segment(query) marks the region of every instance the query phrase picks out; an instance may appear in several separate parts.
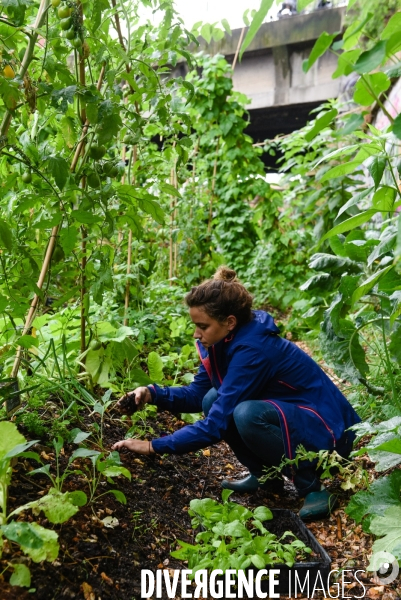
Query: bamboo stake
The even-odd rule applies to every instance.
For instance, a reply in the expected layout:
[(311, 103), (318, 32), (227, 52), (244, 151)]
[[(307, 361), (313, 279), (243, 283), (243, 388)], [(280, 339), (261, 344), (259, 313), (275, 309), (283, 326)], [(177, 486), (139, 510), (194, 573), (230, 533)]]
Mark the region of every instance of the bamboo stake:
[[(129, 306), (130, 294), (130, 276), (132, 260), (132, 241), (133, 237), (132, 233), (132, 229), (129, 229), (128, 240), (127, 268), (127, 277), (125, 293), (125, 315), (123, 324), (128, 327), (128, 318), (127, 314)], [(135, 165), (137, 158), (137, 147), (135, 144), (133, 147), (133, 165)], [(135, 185), (136, 181), (135, 175), (134, 173), (132, 180), (132, 185)]]
[[(42, 267), (37, 284), (38, 289), (41, 290), (48, 271), (55, 245), (60, 225), (58, 225), (52, 228)], [(84, 143), (89, 126), (89, 121), (86, 119), (82, 132), (81, 137), (76, 149), (70, 168), (71, 172), (75, 171)], [(39, 300), (39, 295), (35, 294), (30, 307), (28, 314), (26, 318), (24, 327), (22, 331), (22, 335), (26, 335), (29, 331), (32, 325)], [(18, 346), (15, 359), (11, 373), (11, 377), (16, 378), (18, 374), (22, 356), (22, 348)], [(103, 64), (99, 77), (97, 88), (100, 92), (105, 72), (105, 67)]]
[[(178, 246), (177, 239), (174, 244), (174, 276), (177, 277), (177, 264)], [(178, 217), (177, 210), (177, 201), (175, 201), (174, 220), (175, 224), (177, 224), (177, 215)], [(177, 176), (176, 170), (174, 173), (174, 181), (173, 186), (177, 189), (178, 185)]]
[[(19, 73), (19, 77), (23, 80), (29, 66), (32, 61), (34, 51), (39, 34), (38, 30), (43, 24), (49, 4), (49, 0), (41, 0), (37, 15), (34, 23), (32, 26), (32, 32), (23, 58), (21, 63), (21, 67)], [(13, 116), (13, 110), (8, 109), (4, 115), (0, 131), (0, 138), (6, 138)]]
[(238, 58), (241, 46), (245, 31), (245, 27), (243, 27), (241, 32), (238, 44), (234, 58), (232, 66), (232, 71), (234, 71)]
[(216, 150), (215, 162), (214, 163), (212, 181), (211, 190), (211, 194), (209, 208), (209, 215), (208, 226), (207, 230), (209, 234), (211, 231), (211, 226), (213, 214), (213, 201), (215, 185), (216, 178), (217, 172), (217, 165), (219, 145), (220, 141), (220, 136), (217, 141)]
[[(85, 310), (86, 280), (87, 250), (87, 231), (85, 227), (81, 225), (81, 249), (82, 253), (81, 264), (81, 279), (80, 302), (80, 350), (82, 355), (86, 350), (86, 321), (88, 317)], [(80, 83), (84, 88), (86, 84), (85, 69), (85, 60), (83, 52), (79, 56), (79, 73)], [(80, 118), (83, 125), (86, 123), (86, 112), (85, 108), (81, 106), (80, 109)], [(81, 24), (83, 22), (83, 11), (82, 4), (79, 0), (78, 4)], [(83, 175), (81, 182), (81, 188), (86, 188), (86, 177)], [(85, 152), (85, 140), (82, 145), (82, 157)], [(81, 363), (80, 370), (84, 371), (84, 367)]]
[[(169, 285), (172, 286), (173, 270), (173, 235), (174, 213), (174, 209), (175, 205), (173, 197), (171, 197), (170, 208), (170, 228), (169, 251)], [(174, 168), (172, 168), (170, 175), (170, 184), (174, 186)]]

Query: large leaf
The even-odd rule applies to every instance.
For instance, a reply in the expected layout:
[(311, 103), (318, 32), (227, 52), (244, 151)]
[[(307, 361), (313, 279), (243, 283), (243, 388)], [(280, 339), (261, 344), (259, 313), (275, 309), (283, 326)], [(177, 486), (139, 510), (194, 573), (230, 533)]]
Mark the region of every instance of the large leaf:
[(373, 158), (371, 164), (367, 167), (373, 179), (375, 184), (376, 189), (379, 185), (383, 175), (387, 160), (385, 156), (377, 156)]
[(357, 103), (363, 106), (368, 106), (377, 100), (380, 95), (390, 87), (391, 82), (387, 75), (380, 72), (371, 74), (363, 75), (357, 82), (353, 99)]
[(12, 232), (11, 229), (7, 223), (2, 219), (0, 219), (0, 246), (7, 249), (9, 251), (11, 251), (13, 246), (12, 236)]
[(326, 52), (331, 45), (333, 41), (337, 35), (337, 33), (331, 34), (326, 33), (328, 32), (323, 32), (319, 37), (315, 43), (309, 56), (308, 60), (304, 61), (303, 66), (304, 72), (307, 72), (311, 67), (318, 59), (321, 56)]
[(21, 506), (11, 514), (18, 514), (26, 510), (31, 509), (34, 515), (38, 515), (42, 510), (44, 513), (51, 523), (62, 523), (66, 521), (79, 511), (78, 507), (72, 503), (69, 492), (61, 493), (52, 487), (46, 496)]
[(388, 39), (397, 32), (401, 36), (401, 12), (398, 12), (392, 16), (388, 22), (386, 26), (382, 32), (381, 37), (382, 40)]
[(310, 131), (305, 134), (305, 140), (309, 142), (313, 140), (316, 135), (331, 123), (338, 113), (337, 109), (332, 109), (326, 113), (321, 117), (317, 119), (313, 127)]
[(352, 497), (347, 507), (345, 512), (359, 524), (363, 517), (368, 514), (383, 515), (390, 506), (396, 506), (400, 504), (401, 475), (401, 471), (397, 470), (387, 476), (374, 480), (370, 486), (368, 491), (360, 491)]
[(360, 344), (358, 335), (355, 331), (355, 327), (349, 322), (343, 319), (338, 319), (338, 324), (336, 329), (339, 335), (336, 334), (331, 318), (330, 311), (326, 311), (319, 338), (323, 355), (327, 363), (334, 368), (335, 372), (342, 378), (353, 383), (359, 383), (361, 379), (365, 377), (369, 370), (366, 360), (364, 351)]
[(370, 73), (368, 72), (372, 71), (382, 64), (386, 56), (386, 41), (379, 41), (369, 50), (362, 53), (356, 62), (354, 68), (359, 74)]
[(51, 156), (46, 159), (47, 166), (49, 171), (55, 179), (56, 183), (60, 190), (62, 190), (66, 184), (69, 173), (70, 172), (68, 164), (64, 158), (57, 156)]
[(148, 358), (147, 365), (148, 363), (149, 376), (152, 381), (156, 383), (161, 383), (163, 379), (163, 362), (161, 358), (158, 353), (153, 351), (149, 353)]
[(393, 212), (394, 208), (394, 202), (397, 194), (397, 190), (393, 187), (389, 186), (383, 186), (377, 190), (374, 195), (372, 201), (373, 208), (374, 208), (382, 212)]
[(20, 445), (26, 442), (25, 438), (18, 430), (15, 424), (11, 422), (7, 421), (0, 421), (0, 460), (5, 457), (7, 453), (14, 449), (15, 447)]
[(321, 238), (321, 242), (327, 239), (339, 234), (350, 230), (360, 226), (371, 219), (373, 215), (379, 212), (375, 209), (369, 209), (350, 218), (337, 225), (328, 232)]
[(353, 305), (361, 298), (371, 290), (374, 286), (389, 270), (393, 268), (393, 265), (390, 265), (378, 271), (365, 280), (362, 285), (357, 288), (354, 292), (351, 300)]
[(13, 566), (13, 572), (10, 578), (10, 585), (13, 586), (25, 587), (30, 588), (31, 582), (31, 574), (29, 569), (26, 565), (22, 564), (17, 564), (13, 563), (12, 568)]
[(394, 555), (397, 559), (401, 559), (401, 505), (397, 506), (392, 506), (387, 509), (384, 515), (374, 517), (370, 524), (370, 529), (373, 534), (377, 536), (385, 536), (375, 542), (372, 549), (373, 553), (382, 552), (388, 552)]
[(263, 22), (273, 4), (274, 0), (261, 0), (260, 6), (258, 10), (255, 14), (249, 28), (244, 40), (243, 41), (240, 50), (239, 57), (241, 61), (243, 54), (253, 40), (256, 34)]

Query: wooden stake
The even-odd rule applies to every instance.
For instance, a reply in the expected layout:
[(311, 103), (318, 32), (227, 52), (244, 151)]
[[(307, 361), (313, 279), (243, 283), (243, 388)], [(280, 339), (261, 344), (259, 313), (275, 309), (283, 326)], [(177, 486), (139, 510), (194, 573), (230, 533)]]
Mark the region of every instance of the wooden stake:
[(213, 171), (211, 190), (210, 202), (209, 207), (209, 215), (208, 226), (207, 230), (209, 234), (211, 231), (211, 226), (213, 215), (213, 201), (215, 185), (216, 178), (217, 172), (217, 165), (219, 145), (220, 141), (220, 136), (217, 141), (216, 149), (216, 153)]
[[(125, 293), (125, 315), (123, 324), (128, 327), (128, 318), (127, 314), (129, 306), (130, 296), (130, 288), (131, 284), (130, 279), (132, 259), (132, 229), (129, 230), (128, 239), (127, 266), (127, 277)], [(133, 159), (132, 163), (135, 165), (137, 158), (137, 147), (135, 144), (133, 147)], [(136, 184), (135, 173), (132, 179), (132, 185)]]
[(243, 27), (241, 32), (238, 44), (234, 58), (232, 66), (232, 71), (234, 71), (238, 58), (241, 46), (245, 31), (245, 27)]
[[(52, 228), (42, 267), (37, 284), (38, 289), (42, 289), (50, 264), (52, 255), (54, 250), (60, 225), (58, 225)], [(71, 172), (75, 171), (84, 143), (89, 126), (89, 121), (86, 119), (82, 132), (81, 137), (76, 149), (70, 168)], [(28, 314), (26, 318), (24, 327), (22, 331), (22, 335), (26, 335), (29, 331), (32, 325), (39, 300), (38, 294), (35, 294), (30, 307)], [(16, 378), (18, 374), (22, 356), (22, 348), (18, 346), (15, 359), (11, 373), (11, 377)], [(100, 91), (103, 81), (105, 71), (105, 67), (103, 64), (99, 77), (97, 88)], [(18, 407), (16, 405), (13, 411)]]

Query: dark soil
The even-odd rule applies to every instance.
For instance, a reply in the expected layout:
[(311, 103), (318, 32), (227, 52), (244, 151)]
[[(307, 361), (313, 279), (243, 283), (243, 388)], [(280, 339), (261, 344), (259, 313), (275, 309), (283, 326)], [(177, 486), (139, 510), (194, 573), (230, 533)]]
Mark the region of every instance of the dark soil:
[[(191, 543), (194, 538), (188, 510), (190, 499), (206, 497), (221, 499), (220, 483), (223, 478), (237, 478), (246, 474), (226, 444), (222, 443), (207, 450), (182, 456), (152, 457), (139, 456), (124, 450), (120, 457), (132, 475), (132, 482), (123, 477), (116, 478), (114, 487), (107, 483), (101, 484), (99, 494), (116, 487), (127, 496), (127, 505), (120, 504), (111, 494), (104, 495), (93, 505), (82, 507), (74, 517), (62, 525), (52, 525), (41, 515), (33, 518), (28, 512), (20, 518), (34, 520), (49, 528), (54, 528), (59, 534), (60, 550), (59, 557), (52, 563), (30, 564), (34, 593), (27, 593), (23, 588), (12, 588), (7, 583), (11, 573), (6, 567), (9, 560), (26, 561), (19, 553), (16, 545), (6, 546), (0, 566), (0, 573), (5, 570), (0, 582), (0, 600), (23, 600), (30, 598), (41, 600), (135, 600), (140, 598), (140, 583), (141, 569), (183, 569), (186, 565), (170, 557), (170, 551), (176, 548), (178, 538)], [(333, 559), (332, 568), (366, 568), (372, 540), (339, 509), (330, 518), (308, 525)], [(9, 495), (9, 505), (11, 510), (46, 493), (50, 482), (44, 475), (27, 476), (27, 472), (38, 465), (28, 460), (21, 460), (14, 468)], [(233, 500), (247, 505), (252, 508), (261, 505), (298, 511), (302, 503), (289, 481), (282, 498), (264, 491), (254, 495), (232, 496)], [(126, 426), (115, 412), (105, 425), (104, 446), (108, 450), (114, 442), (124, 438)], [(161, 412), (152, 424), (156, 436), (184, 425), (180, 420)], [(66, 482), (64, 491), (78, 489), (88, 492), (85, 481), (72, 475)], [(49, 445), (35, 448), (42, 456), (43, 462), (54, 464), (54, 455)], [(376, 593), (384, 600), (394, 600), (397, 596), (393, 588), (389, 587)], [(369, 591), (379, 588), (368, 575), (365, 579), (369, 597), (377, 597)], [(113, 528), (107, 527), (101, 520), (108, 516), (117, 519)], [(76, 446), (65, 446), (64, 464)], [(353, 592), (356, 596), (361, 594), (356, 587)]]

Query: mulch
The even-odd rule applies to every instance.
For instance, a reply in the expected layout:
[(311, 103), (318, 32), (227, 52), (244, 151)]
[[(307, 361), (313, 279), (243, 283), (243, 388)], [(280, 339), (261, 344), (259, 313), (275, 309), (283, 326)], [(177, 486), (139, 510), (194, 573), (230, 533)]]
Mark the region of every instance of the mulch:
[[(82, 507), (74, 517), (62, 525), (51, 525), (42, 515), (34, 517), (28, 512), (20, 518), (35, 521), (58, 532), (60, 545), (59, 557), (53, 563), (29, 564), (32, 574), (32, 586), (36, 591), (30, 594), (25, 589), (8, 585), (10, 570), (5, 570), (0, 578), (0, 600), (35, 598), (39, 600), (135, 600), (140, 598), (141, 569), (184, 569), (185, 565), (169, 555), (177, 546), (177, 538), (192, 543), (194, 536), (188, 511), (190, 499), (209, 497), (220, 500), (222, 478), (239, 478), (246, 473), (224, 441), (206, 450), (181, 456), (151, 457), (138, 456), (125, 450), (121, 452), (121, 459), (132, 475), (132, 482), (123, 477), (116, 478), (114, 487), (106, 482), (100, 485), (100, 494), (116, 487), (126, 495), (127, 505), (120, 504), (111, 494), (106, 494), (93, 504)], [(332, 569), (366, 569), (373, 540), (345, 514), (344, 510), (350, 495), (340, 490), (338, 480), (330, 483), (340, 495), (340, 506), (329, 518), (308, 524), (310, 530), (332, 558)], [(29, 460), (20, 459), (14, 470), (9, 493), (9, 506), (11, 510), (47, 492), (50, 481), (41, 474), (27, 476), (27, 472), (38, 466)], [(253, 495), (233, 495), (231, 499), (253, 508), (262, 504), (272, 508), (286, 508), (297, 512), (302, 504), (290, 482), (286, 482), (284, 497), (260, 491)], [(380, 586), (370, 573), (358, 574), (365, 587), (365, 597), (395, 600), (400, 597), (401, 590), (397, 590), (397, 585)], [(109, 449), (113, 443), (124, 437), (127, 426), (112, 411), (105, 424), (104, 447)], [(183, 426), (183, 422), (166, 413), (159, 413), (152, 424), (156, 436)], [(23, 562), (28, 560), (18, 553), (18, 546), (6, 543), (0, 567), (0, 574), (11, 560)], [(67, 480), (63, 491), (78, 489), (88, 492), (85, 481), (73, 474)], [(50, 462), (54, 473), (55, 458), (50, 445), (37, 447), (45, 462)], [(349, 596), (361, 596), (361, 589), (353, 579), (349, 587)], [(77, 447), (66, 445), (62, 462), (66, 464), (69, 454)], [(102, 519), (113, 516), (112, 527), (106, 526)]]

